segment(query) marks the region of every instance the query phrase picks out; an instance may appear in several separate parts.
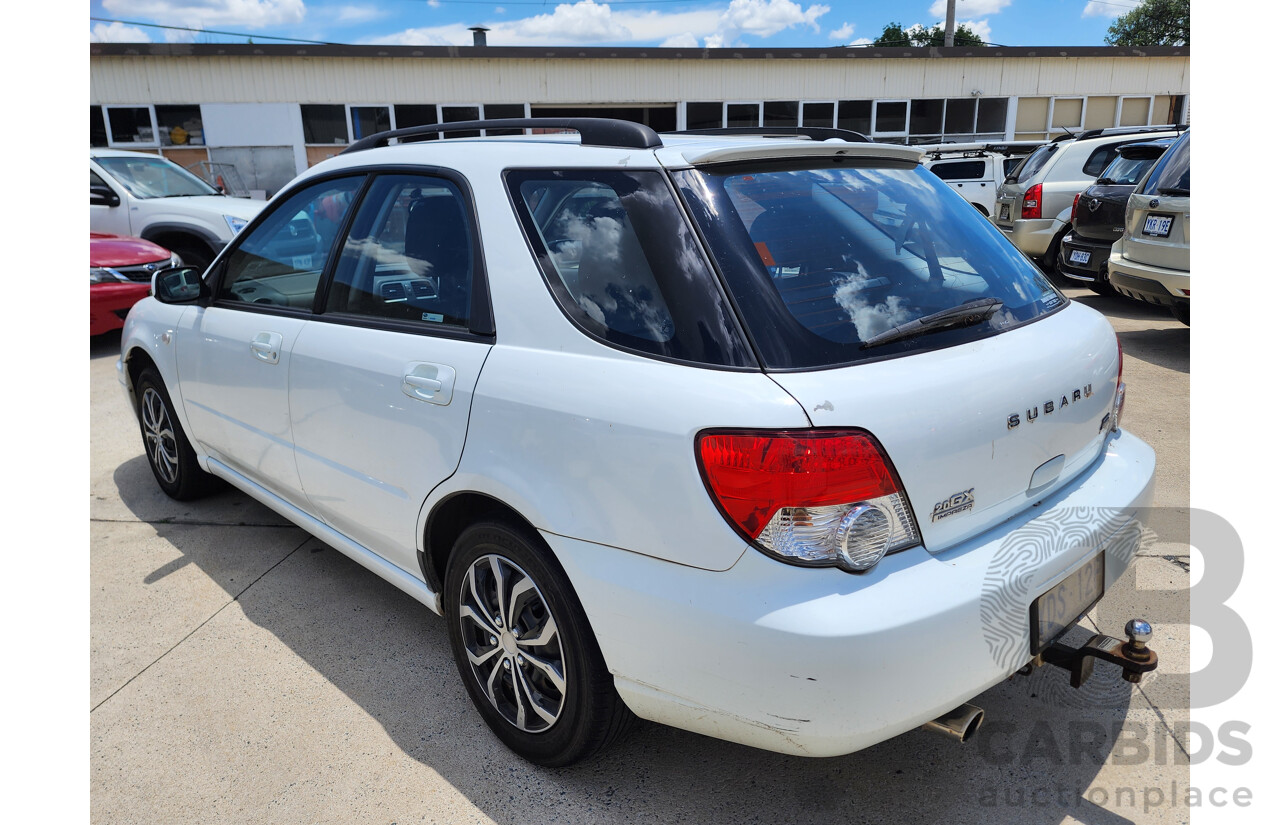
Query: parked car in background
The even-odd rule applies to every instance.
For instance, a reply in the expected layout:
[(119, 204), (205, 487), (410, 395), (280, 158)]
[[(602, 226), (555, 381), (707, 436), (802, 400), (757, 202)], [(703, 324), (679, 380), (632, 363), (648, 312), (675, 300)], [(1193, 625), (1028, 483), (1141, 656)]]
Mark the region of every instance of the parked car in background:
[(1174, 316), (1184, 324), (1190, 325), (1189, 301), (1190, 295), (1190, 134), (1188, 130), (1156, 163), (1134, 193), (1128, 197), (1124, 218), (1124, 233), (1113, 248), (1108, 263), (1108, 278), (1113, 288), (1124, 295), (1169, 308)]
[(1076, 194), (1089, 186), (1117, 156), (1120, 147), (1128, 143), (1147, 141), (1159, 137), (1177, 137), (1179, 126), (1152, 126), (1117, 129), (1090, 130), (1077, 135), (1064, 135), (1036, 150), (998, 187), (995, 224), (1021, 251), (1038, 262), (1045, 271), (1053, 271), (1057, 261), (1059, 246), (1069, 227), (1070, 211)]
[(168, 160), (155, 154), (101, 149), (90, 149), (90, 230), (96, 232), (139, 237), (156, 243), (179, 254), (187, 265), (204, 268), (239, 229), (263, 209), (265, 202), (225, 196), (212, 186)]
[[(730, 135), (659, 135), (639, 124), (601, 118), (489, 120), (416, 127), (365, 137), (288, 184), (203, 274), (184, 267), (156, 274), (155, 294), (130, 312), (116, 369), (158, 486), (173, 498), (191, 499), (222, 478), (443, 615), (460, 680), (494, 736), (525, 758), (550, 767), (583, 759), (615, 739), (634, 716), (773, 751), (817, 757), (850, 753), (927, 723), (961, 741), (975, 731), (982, 711), (963, 703), (1030, 664), (1082, 662), (1091, 654), (1060, 639), (1125, 571), (1153, 493), (1154, 451), (1120, 426), (1126, 392), (1115, 330), (1093, 309), (1068, 299), (964, 199), (921, 166), (917, 149), (885, 143)], [(1135, 680), (1156, 666), (1145, 622), (1130, 644), (1097, 649)], [(527, 129), (579, 132), (429, 141), (441, 132)], [(429, 700), (439, 684), (383, 686)]]
[(1174, 138), (1163, 138), (1157, 140), (1120, 146), (1119, 154), (1090, 187), (1076, 196), (1072, 206), (1069, 230), (1062, 240), (1057, 265), (1059, 274), (1069, 279), (1086, 283), (1094, 291), (1104, 293), (1112, 291), (1105, 276), (1112, 245), (1123, 233), (1125, 211), (1129, 196), (1168, 147), (1174, 142)]
[(153, 274), (158, 270), (182, 265), (182, 258), (171, 251), (143, 239), (90, 232), (90, 271), (91, 277), (90, 316), (91, 336), (123, 327), (128, 311), (136, 302), (149, 294)]
[(1042, 142), (1001, 143), (938, 144), (916, 147), (925, 152), (924, 166), (963, 196), (986, 217), (994, 214), (997, 187), (1028, 154), (1040, 146)]

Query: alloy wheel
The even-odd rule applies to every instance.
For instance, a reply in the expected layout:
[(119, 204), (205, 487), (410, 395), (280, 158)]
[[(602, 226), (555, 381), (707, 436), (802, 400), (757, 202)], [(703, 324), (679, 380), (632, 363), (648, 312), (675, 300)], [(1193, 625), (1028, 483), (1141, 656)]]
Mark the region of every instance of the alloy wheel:
[(158, 392), (150, 386), (145, 390), (142, 400), (142, 420), (147, 454), (152, 466), (164, 481), (171, 484), (178, 480), (178, 446), (166, 404)]

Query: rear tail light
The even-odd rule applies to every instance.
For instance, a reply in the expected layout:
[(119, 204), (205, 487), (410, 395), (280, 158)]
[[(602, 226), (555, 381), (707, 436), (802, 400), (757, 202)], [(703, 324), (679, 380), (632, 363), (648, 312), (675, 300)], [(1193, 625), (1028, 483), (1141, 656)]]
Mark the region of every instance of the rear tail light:
[(1021, 213), (1021, 218), (1026, 219), (1037, 219), (1041, 218), (1041, 208), (1042, 188), (1042, 184), (1035, 184), (1028, 189), (1024, 195)]
[(706, 431), (697, 438), (697, 457), (708, 491), (732, 526), (747, 540), (776, 559), (807, 566), (837, 566), (854, 573), (872, 568), (885, 554), (921, 543), (908, 502), (893, 467), (873, 437), (861, 430), (737, 431)]
[(1074, 197), (1070, 216), (1070, 220), (1073, 225), (1076, 221), (1078, 205), (1081, 195), (1081, 193), (1077, 193)]

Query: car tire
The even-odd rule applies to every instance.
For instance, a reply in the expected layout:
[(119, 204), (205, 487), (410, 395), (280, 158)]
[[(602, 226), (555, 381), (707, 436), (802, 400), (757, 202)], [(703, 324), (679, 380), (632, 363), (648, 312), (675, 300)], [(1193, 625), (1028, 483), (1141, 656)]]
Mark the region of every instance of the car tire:
[(194, 452), (175, 414), (173, 405), (158, 371), (148, 366), (139, 377), (135, 390), (138, 406), (138, 416), (146, 457), (157, 482), (163, 492), (174, 500), (185, 501), (198, 498), (221, 486), (218, 479), (201, 469)]
[(1190, 316), (1189, 303), (1176, 303), (1171, 307), (1173, 316), (1184, 325), (1190, 326)]
[(446, 571), (443, 606), (457, 669), (474, 704), (487, 725), (508, 748), (532, 763), (547, 767), (561, 767), (578, 762), (616, 741), (635, 718), (618, 696), (584, 612), (563, 571), (535, 532), (506, 522), (485, 522), (468, 527), (457, 539)]

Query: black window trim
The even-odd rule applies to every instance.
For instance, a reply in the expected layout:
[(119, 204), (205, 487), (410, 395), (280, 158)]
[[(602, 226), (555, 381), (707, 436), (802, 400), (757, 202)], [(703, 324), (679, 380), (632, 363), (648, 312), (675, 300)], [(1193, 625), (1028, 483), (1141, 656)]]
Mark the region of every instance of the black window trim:
[[(481, 236), (481, 229), (473, 191), (465, 177), (456, 170), (434, 166), (401, 164), (397, 165), (364, 165), (346, 168), (296, 181), (274, 197), (272, 205), (253, 218), (224, 250), (209, 272), (210, 306), (368, 328), (492, 344), (497, 339)], [(391, 319), (341, 312), (325, 312), (324, 308), (341, 253), (357, 213), (376, 178), (385, 175), (410, 175), (441, 178), (455, 185), (462, 195), (465, 213), (473, 228), (472, 241), (473, 270), (472, 276), (469, 328), (428, 325), (418, 321)], [(239, 247), (243, 240), (293, 195), (314, 185), (349, 177), (363, 177), (334, 240), (320, 277), (310, 310), (270, 305), (259, 305), (216, 298), (229, 255)]]
[(727, 290), (714, 260), (711, 256), (696, 222), (692, 220), (668, 170), (662, 168), (642, 169), (623, 169), (623, 171), (653, 171), (663, 180), (681, 217), (692, 230), (703, 261), (712, 276), (711, 280), (729, 311), (729, 316), (739, 343), (749, 356), (751, 363), (735, 366), (664, 355), (628, 346), (606, 339), (584, 326), (567, 308), (558, 294), (549, 266), (539, 252), (535, 240), (536, 230), (526, 225), (514, 189), (509, 180), (510, 174), (533, 173), (553, 174), (557, 172), (588, 173), (614, 173), (620, 170), (616, 167), (579, 166), (567, 167), (519, 166), (504, 168), (501, 174), (508, 201), (532, 259), (555, 306), (574, 327), (594, 342), (618, 351), (661, 362), (726, 372), (758, 373), (763, 371), (761, 359), (753, 341), (743, 325), (741, 315), (732, 296)]

